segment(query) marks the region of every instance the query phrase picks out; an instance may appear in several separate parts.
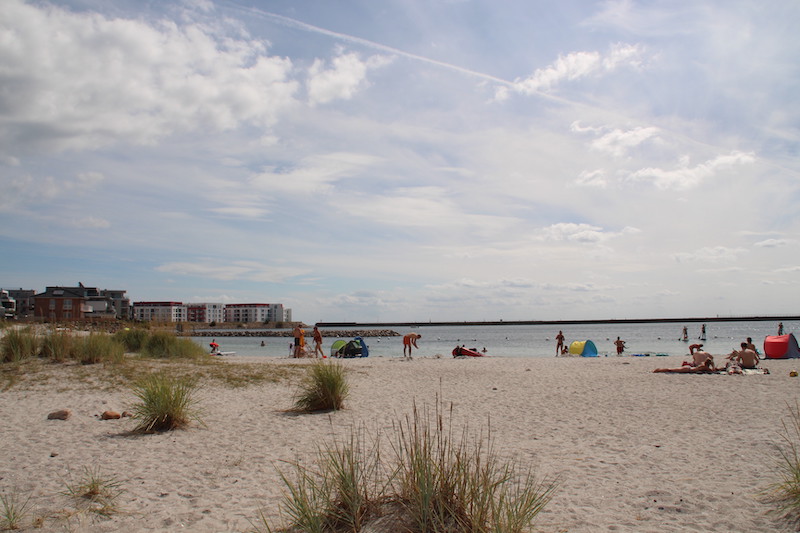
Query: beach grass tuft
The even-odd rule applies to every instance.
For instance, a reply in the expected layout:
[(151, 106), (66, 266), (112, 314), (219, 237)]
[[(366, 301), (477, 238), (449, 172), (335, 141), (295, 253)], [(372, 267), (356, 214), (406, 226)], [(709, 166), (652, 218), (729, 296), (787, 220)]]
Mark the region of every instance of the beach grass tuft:
[(115, 333), (113, 337), (125, 347), (126, 351), (131, 352), (137, 352), (141, 351), (150, 335), (150, 332), (141, 328), (126, 328)]
[(196, 358), (207, 355), (204, 349), (190, 339), (178, 337), (171, 333), (162, 331), (158, 331), (149, 335), (143, 343), (141, 350), (142, 355), (153, 358), (162, 359), (173, 359)]
[(39, 337), (33, 332), (28, 329), (20, 329), (15, 328), (7, 330), (1, 339), (0, 337), (0, 362), (17, 362), (32, 358), (37, 356), (39, 352)]
[(196, 393), (198, 389), (198, 380), (190, 377), (177, 377), (161, 372), (157, 372), (141, 378), (134, 383), (132, 390), (135, 396), (139, 401), (132, 406), (133, 418), (140, 421), (134, 431), (140, 432), (167, 431), (186, 427), (193, 420), (202, 423), (197, 405)]
[(124, 357), (124, 346), (118, 342), (110, 335), (103, 333), (92, 333), (91, 335), (76, 339), (73, 345), (73, 358), (84, 365), (101, 363), (106, 362), (118, 363), (122, 361)]
[(537, 515), (550, 500), (557, 485), (556, 481), (540, 480), (530, 468), (522, 472), (516, 463), (501, 461), (489, 431), (486, 435), (472, 436), (466, 427), (458, 434), (445, 419), (441, 405), (438, 401), (434, 412), (420, 411), (414, 406), (413, 413), (395, 427), (396, 440), (393, 445), (399, 467), (397, 477), (399, 496), (410, 516), (416, 531), (498, 531), (515, 533), (527, 530)]
[(15, 530), (20, 529), (22, 522), (31, 510), (30, 496), (23, 496), (15, 489), (10, 492), (6, 492), (0, 493), (0, 527), (4, 530)]
[(338, 362), (330, 362), (323, 360), (317, 360), (309, 366), (295, 398), (294, 410), (308, 412), (339, 410), (344, 407), (344, 403), (349, 393), (349, 385), (347, 380), (345, 367)]
[(49, 330), (44, 336), (41, 343), (40, 355), (45, 358), (57, 363), (62, 363), (67, 361), (72, 357), (75, 344), (75, 339), (71, 333), (64, 331)]
[(77, 481), (67, 481), (65, 493), (74, 498), (81, 504), (87, 504), (92, 512), (105, 516), (109, 516), (118, 510), (117, 501), (119, 497), (123, 492), (121, 480), (114, 476), (104, 475), (98, 466), (83, 467), (80, 477)]
[(800, 403), (795, 400), (795, 406), (788, 405), (788, 417), (782, 420), (782, 429), (780, 433), (781, 440), (777, 446), (779, 454), (776, 471), (779, 479), (767, 488), (767, 494), (777, 504), (779, 509), (789, 518), (800, 524)]
[[(557, 481), (539, 478), (531, 468), (521, 470), (516, 462), (503, 462), (495, 449), (490, 435), (475, 437), (465, 429), (457, 435), (437, 404), (435, 413), (420, 412), (415, 407), (411, 415), (394, 423), (394, 438), (391, 443), (394, 454), (385, 462), (380, 451), (380, 435), (368, 444), (363, 428), (353, 431), (349, 439), (319, 449), (317, 461), (311, 467), (295, 462), (293, 475), (280, 474), (287, 487), (283, 511), (289, 523), (287, 530), (318, 533), (362, 531), (376, 520), (381, 520), (387, 531), (401, 530), (416, 533), (488, 533), (492, 532), (519, 533), (530, 530), (537, 515), (548, 503), (557, 487)], [(262, 513), (258, 531), (272, 531)]]

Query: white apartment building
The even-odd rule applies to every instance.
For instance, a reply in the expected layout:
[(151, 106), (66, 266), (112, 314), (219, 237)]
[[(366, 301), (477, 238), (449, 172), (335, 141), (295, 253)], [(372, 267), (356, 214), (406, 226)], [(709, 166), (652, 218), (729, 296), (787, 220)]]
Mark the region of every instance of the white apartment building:
[(183, 322), (187, 321), (187, 306), (180, 302), (134, 302), (134, 319), (141, 321), (170, 322)]
[(186, 304), (187, 312), (187, 321), (192, 322), (208, 323), (215, 322), (223, 322), (225, 319), (225, 304), (219, 303), (191, 303)]
[(225, 322), (282, 322), (284, 318), (283, 304), (251, 303), (249, 304), (227, 304), (225, 307)]

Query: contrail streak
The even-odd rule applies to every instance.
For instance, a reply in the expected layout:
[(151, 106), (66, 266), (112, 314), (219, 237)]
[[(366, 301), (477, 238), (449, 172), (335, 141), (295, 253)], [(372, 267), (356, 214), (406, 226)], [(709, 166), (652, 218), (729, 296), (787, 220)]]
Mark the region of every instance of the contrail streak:
[(226, 2), (229, 7), (261, 16), (261, 17), (272, 20), (284, 26), (327, 36), (340, 40), (356, 44), (433, 65), (503, 85), (513, 87), (514, 83), (510, 81), (487, 74), (415, 54), (358, 37), (330, 30), (316, 26), (281, 15), (269, 12), (253, 7), (246, 7)]

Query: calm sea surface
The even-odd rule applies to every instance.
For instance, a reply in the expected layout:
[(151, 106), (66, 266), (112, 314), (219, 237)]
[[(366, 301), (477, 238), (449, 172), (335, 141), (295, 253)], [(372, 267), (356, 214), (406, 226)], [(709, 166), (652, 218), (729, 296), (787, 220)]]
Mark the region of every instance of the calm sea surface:
[[(617, 355), (613, 342), (617, 336), (626, 341), (625, 355), (641, 353), (677, 355), (688, 355), (688, 344), (702, 342), (705, 350), (713, 354), (728, 354), (748, 337), (752, 337), (754, 343), (761, 353), (765, 336), (777, 334), (777, 322), (754, 321), (750, 322), (711, 322), (706, 324), (706, 341), (699, 340), (702, 323), (687, 323), (689, 342), (681, 341), (683, 324), (677, 323), (618, 324), (563, 325), (440, 326), (422, 326), (411, 329), (394, 330), (401, 334), (413, 331), (422, 335), (414, 354), (419, 356), (450, 355), (454, 347), (462, 344), (469, 348), (486, 349), (486, 355), (508, 357), (551, 357), (555, 355), (555, 335), (562, 329), (567, 342), (593, 340), (600, 355)], [(222, 351), (232, 351), (245, 356), (288, 357), (291, 337), (216, 337)], [(402, 337), (369, 337), (365, 339), (372, 356), (401, 357), (403, 352)], [(784, 322), (784, 332), (800, 334), (800, 322)], [(208, 337), (193, 337), (194, 341), (207, 349), (212, 339)], [(336, 337), (324, 337), (323, 346), (327, 355)], [(310, 330), (306, 330), (307, 343), (312, 344)]]

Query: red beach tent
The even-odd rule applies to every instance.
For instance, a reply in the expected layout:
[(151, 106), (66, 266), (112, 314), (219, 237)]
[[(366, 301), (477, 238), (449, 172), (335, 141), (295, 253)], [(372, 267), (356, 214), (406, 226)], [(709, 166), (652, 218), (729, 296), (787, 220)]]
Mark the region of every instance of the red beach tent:
[(766, 358), (773, 359), (800, 358), (800, 349), (797, 341), (793, 333), (777, 336), (767, 336), (764, 341), (764, 353)]

